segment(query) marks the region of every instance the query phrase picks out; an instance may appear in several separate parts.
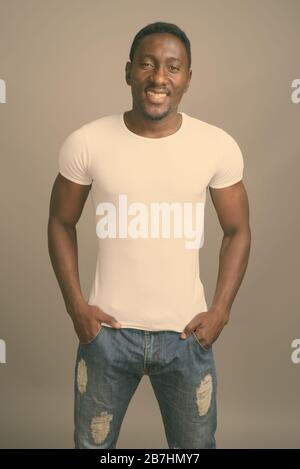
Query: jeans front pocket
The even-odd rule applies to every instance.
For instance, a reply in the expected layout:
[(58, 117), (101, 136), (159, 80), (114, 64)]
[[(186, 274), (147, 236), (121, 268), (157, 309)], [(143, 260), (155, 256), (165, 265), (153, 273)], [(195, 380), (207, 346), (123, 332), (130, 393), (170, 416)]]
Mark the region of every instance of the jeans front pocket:
[(78, 343), (82, 346), (90, 345), (93, 344), (96, 340), (97, 339), (98, 339), (100, 335), (102, 330), (103, 330), (103, 325), (100, 324), (100, 327), (97, 333), (90, 341), (86, 342), (80, 342)]
[(192, 331), (192, 334), (197, 344), (199, 344), (202, 350), (207, 353), (210, 352), (211, 348), (211, 346), (207, 349), (202, 345), (200, 341), (195, 332), (196, 331)]

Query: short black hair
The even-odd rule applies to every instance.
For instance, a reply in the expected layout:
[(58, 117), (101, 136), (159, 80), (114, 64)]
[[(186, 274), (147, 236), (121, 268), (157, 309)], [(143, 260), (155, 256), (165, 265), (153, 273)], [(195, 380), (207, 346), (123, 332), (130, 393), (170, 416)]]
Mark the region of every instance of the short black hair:
[(139, 45), (141, 41), (145, 36), (155, 33), (169, 33), (174, 35), (178, 37), (182, 42), (185, 46), (188, 58), (188, 68), (191, 69), (191, 47), (190, 42), (184, 31), (182, 30), (176, 25), (172, 23), (162, 22), (156, 22), (147, 25), (140, 30), (135, 36), (131, 47), (129, 56), (131, 63), (133, 60), (135, 52)]

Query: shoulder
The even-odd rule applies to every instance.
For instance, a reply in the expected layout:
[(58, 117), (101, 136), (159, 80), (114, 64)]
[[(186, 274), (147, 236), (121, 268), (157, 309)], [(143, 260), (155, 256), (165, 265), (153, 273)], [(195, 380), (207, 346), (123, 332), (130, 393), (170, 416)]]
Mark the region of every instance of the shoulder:
[(117, 128), (121, 115), (119, 114), (111, 114), (109, 115), (105, 115), (99, 118), (93, 120), (82, 125), (79, 130), (80, 130), (87, 135), (92, 136), (99, 136), (99, 132), (100, 133), (107, 136), (107, 132), (110, 132)]
[(187, 125), (191, 131), (194, 131), (196, 135), (200, 136), (206, 139), (206, 141), (212, 143), (218, 147), (224, 147), (224, 146), (236, 143), (234, 137), (228, 132), (221, 127), (190, 115), (186, 114)]

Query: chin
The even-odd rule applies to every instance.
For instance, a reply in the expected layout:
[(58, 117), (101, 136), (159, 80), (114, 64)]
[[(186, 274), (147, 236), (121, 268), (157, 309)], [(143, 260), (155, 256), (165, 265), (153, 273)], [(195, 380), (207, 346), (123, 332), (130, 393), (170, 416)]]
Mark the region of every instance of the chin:
[(157, 109), (156, 111), (152, 111), (145, 109), (144, 108), (143, 112), (145, 116), (146, 117), (152, 120), (160, 120), (170, 114), (170, 109)]

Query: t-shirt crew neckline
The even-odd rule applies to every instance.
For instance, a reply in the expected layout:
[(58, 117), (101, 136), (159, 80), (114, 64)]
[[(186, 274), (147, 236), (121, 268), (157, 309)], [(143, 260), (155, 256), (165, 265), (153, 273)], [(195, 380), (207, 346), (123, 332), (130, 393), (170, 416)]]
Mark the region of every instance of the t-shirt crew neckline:
[(124, 131), (129, 135), (139, 140), (150, 141), (158, 141), (158, 142), (170, 140), (176, 138), (183, 133), (186, 123), (186, 115), (183, 111), (178, 113), (181, 114), (182, 118), (181, 126), (180, 127), (177, 131), (170, 135), (163, 137), (155, 138), (151, 137), (147, 137), (139, 135), (131, 131), (126, 125), (124, 119), (124, 113), (122, 113), (118, 116), (120, 116), (121, 125)]

